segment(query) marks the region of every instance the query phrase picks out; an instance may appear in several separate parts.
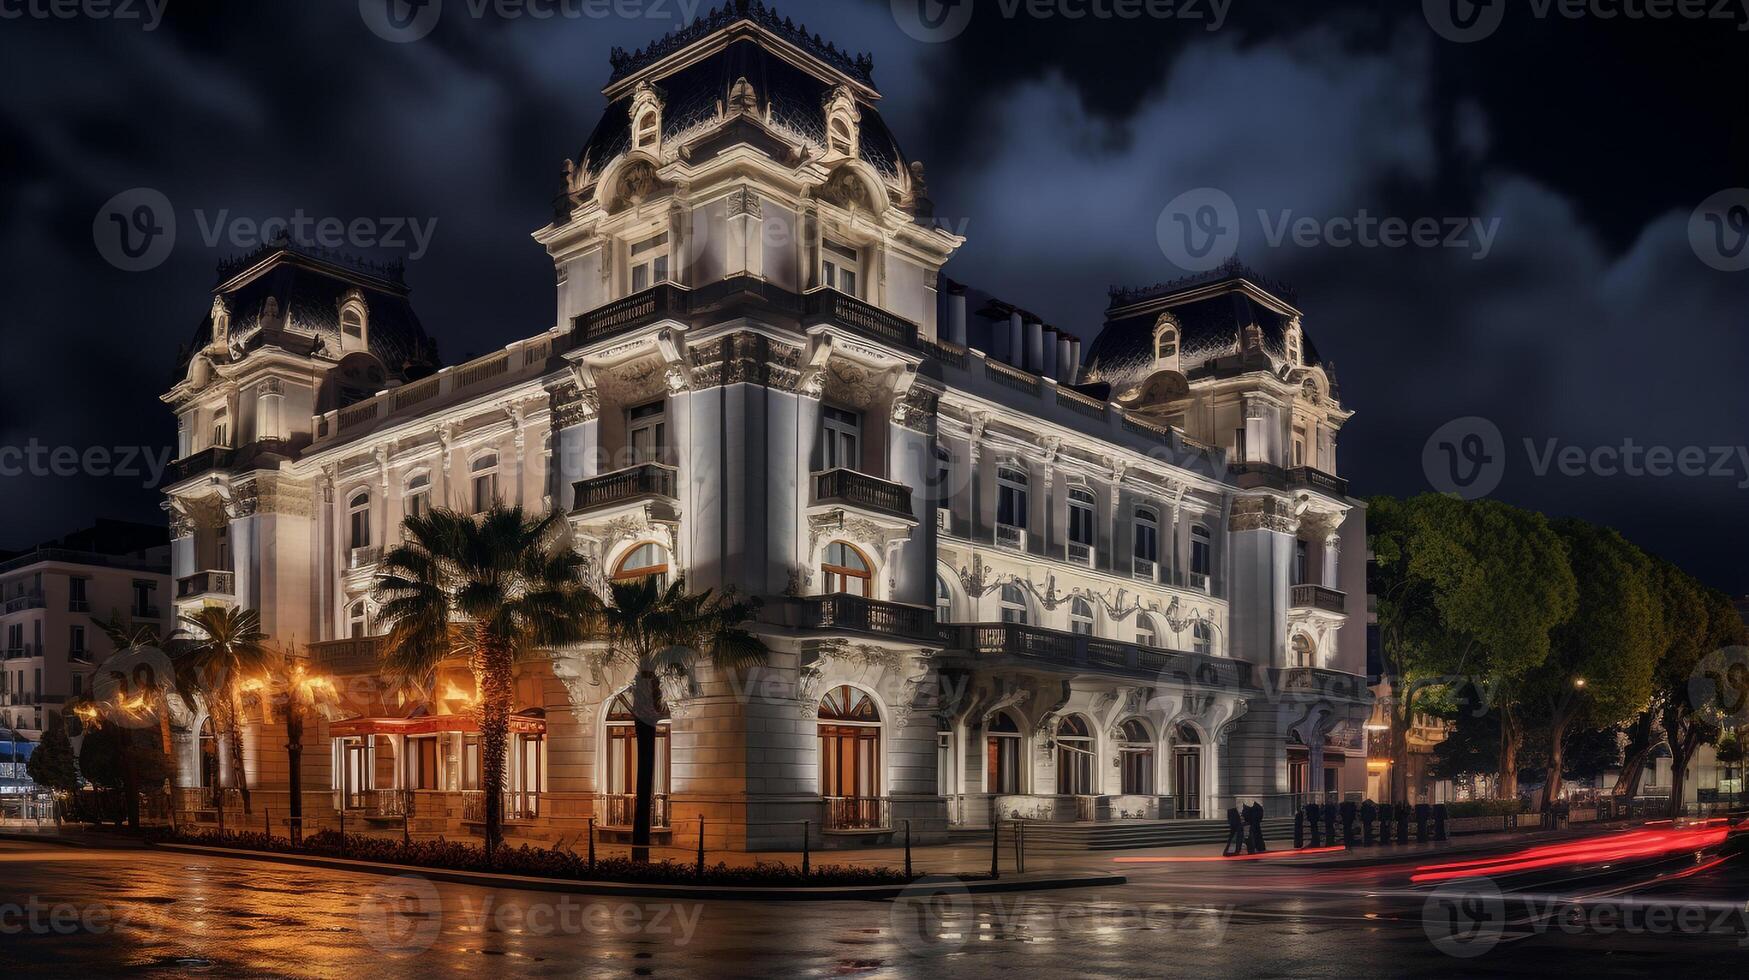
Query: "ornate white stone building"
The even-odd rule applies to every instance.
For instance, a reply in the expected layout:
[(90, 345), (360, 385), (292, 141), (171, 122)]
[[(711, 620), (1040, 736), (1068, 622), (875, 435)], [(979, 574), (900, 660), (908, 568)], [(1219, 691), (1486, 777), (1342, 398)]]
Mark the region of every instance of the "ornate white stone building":
[[(565, 172), (551, 223), (533, 233), (555, 265), (555, 323), (488, 356), (441, 369), (397, 274), (287, 245), (270, 246), (224, 270), (207, 319), (169, 394), (185, 453), (168, 487), (178, 604), (237, 603), (259, 610), (267, 633), (306, 647), (346, 694), (339, 715), (305, 738), (306, 811), (327, 822), (341, 806), (365, 819), (413, 808), (413, 832), (454, 831), (478, 810), (466, 674), (453, 670), (421, 697), (394, 696), (376, 677), (375, 565), (408, 512), (504, 502), (563, 513), (596, 578), (684, 574), (692, 587), (735, 588), (764, 600), (756, 627), (773, 651), (769, 666), (741, 678), (701, 674), (668, 686), (659, 760), (660, 826), (685, 827), (705, 816), (714, 846), (795, 848), (806, 820), (818, 844), (883, 838), (908, 821), (919, 842), (1005, 814), (1063, 821), (1203, 817), (1250, 798), (1285, 813), (1294, 793), (1364, 789), (1364, 631), (1344, 626), (1363, 611), (1364, 513), (1335, 475), (1338, 433), (1349, 415), (1286, 294), (1236, 267), (1190, 281), (1116, 294), (1094, 344), (940, 274), (963, 240), (934, 223), (921, 167), (903, 154), (880, 116), (870, 63), (805, 36), (762, 7), (736, 5), (633, 54), (615, 51), (606, 115)], [(586, 647), (521, 665), (512, 764), (512, 836), (576, 839), (591, 818), (602, 833), (629, 823), (632, 755), (621, 695), (631, 679)], [(211, 810), (210, 787), (239, 763), (260, 795), (286, 791), (284, 738), (270, 709), (253, 718), (241, 761), (190, 718), (179, 760), (189, 806)]]

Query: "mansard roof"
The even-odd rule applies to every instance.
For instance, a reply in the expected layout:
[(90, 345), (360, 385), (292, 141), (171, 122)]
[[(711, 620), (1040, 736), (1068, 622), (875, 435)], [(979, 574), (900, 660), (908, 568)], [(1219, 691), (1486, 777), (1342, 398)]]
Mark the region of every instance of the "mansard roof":
[[(849, 72), (825, 54), (837, 50), (812, 44), (799, 48), (824, 62), (826, 67), (778, 54), (759, 33), (749, 32), (730, 39), (722, 47), (688, 63), (676, 58), (675, 65), (652, 73), (646, 78), (662, 99), (662, 139), (682, 141), (719, 123), (737, 79), (746, 78), (753, 88), (760, 118), (776, 131), (821, 155), (826, 149), (826, 103), (842, 75), (867, 84), (858, 94), (858, 156), (889, 182), (901, 185), (910, 178), (908, 163), (895, 138), (871, 103), (879, 97), (865, 75)], [(609, 83), (610, 103), (579, 155), (578, 164), (588, 181), (600, 175), (609, 163), (631, 148), (631, 104), (634, 90)], [(769, 9), (755, 4), (745, 8), (765, 12), (694, 22), (715, 25), (694, 35), (692, 27), (681, 33), (687, 42), (656, 57), (640, 53), (639, 69), (620, 71), (616, 62), (615, 82), (743, 20), (771, 31)], [(792, 40), (783, 30), (775, 30), (779, 39)]]
[[(412, 307), (398, 265), (378, 264), (282, 238), (219, 266), (220, 282), (214, 292), (230, 312), (229, 334), (232, 344), (248, 351), (268, 344), (301, 354), (318, 352), (337, 360), (342, 349), (339, 317), (342, 301), (356, 289), (367, 309), (367, 349), (380, 360), (389, 377), (404, 380), (431, 372), (439, 364), (436, 344), (426, 333)], [(213, 312), (210, 305), (178, 360), (178, 377), (184, 372), (194, 353), (206, 347), (213, 337)], [(277, 319), (266, 319), (270, 299), (280, 315)]]
[[(1112, 288), (1103, 329), (1087, 349), (1083, 377), (1090, 382), (1106, 382), (1118, 390), (1135, 383), (1152, 370), (1154, 332), (1162, 314), (1171, 314), (1180, 328), (1180, 363), (1187, 376), (1212, 375), (1249, 367), (1244, 360), (1246, 328), (1258, 326), (1264, 351), (1279, 359), (1285, 356), (1287, 327), (1301, 317), (1288, 287), (1268, 280), (1233, 260), (1210, 272), (1142, 288)], [(1302, 328), (1302, 353), (1307, 367), (1321, 364), (1317, 350)]]
[(873, 58), (867, 53), (852, 54), (847, 50), (840, 51), (833, 42), (823, 41), (818, 33), (810, 35), (804, 24), (798, 25), (758, 0), (735, 0), (694, 19), (692, 23), (669, 33), (646, 47), (632, 52), (616, 47), (610, 52), (611, 75), (609, 85), (615, 84), (723, 29), (743, 21), (752, 23), (825, 63), (854, 80), (872, 88)]

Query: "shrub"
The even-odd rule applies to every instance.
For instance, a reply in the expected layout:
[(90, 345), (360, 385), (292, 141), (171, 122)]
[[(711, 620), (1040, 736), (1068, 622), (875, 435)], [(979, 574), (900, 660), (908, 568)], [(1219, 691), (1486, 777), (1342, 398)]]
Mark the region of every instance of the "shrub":
[(896, 869), (815, 863), (805, 877), (798, 866), (764, 863), (749, 867), (732, 867), (724, 863), (707, 864), (701, 877), (694, 863), (665, 860), (639, 863), (622, 857), (600, 858), (591, 870), (587, 857), (568, 850), (502, 845), (489, 866), (483, 846), (444, 839), (404, 841), (397, 839), (340, 834), (330, 829), (304, 836), (301, 847), (294, 848), (288, 839), (255, 832), (217, 833), (213, 831), (153, 835), (155, 840), (281, 853), (294, 853), (452, 870), (486, 872), (589, 881), (668, 884), (745, 885), (773, 887), (795, 886), (904, 884), (909, 880)]
[(1518, 800), (1477, 800), (1447, 804), (1447, 813), (1449, 818), (1488, 816), (1498, 816), (1527, 812), (1522, 802)]

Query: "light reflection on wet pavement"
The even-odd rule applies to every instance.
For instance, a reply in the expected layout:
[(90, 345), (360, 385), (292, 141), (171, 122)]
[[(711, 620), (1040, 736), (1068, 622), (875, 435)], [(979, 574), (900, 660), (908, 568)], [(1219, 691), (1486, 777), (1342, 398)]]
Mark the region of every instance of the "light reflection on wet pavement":
[[(1286, 870), (1127, 868), (1130, 886), (974, 897), (950, 889), (909, 902), (753, 903), (607, 897), (497, 889), (145, 850), (92, 850), (0, 842), (0, 957), (17, 977), (188, 976), (430, 977), (447, 973), (525, 976), (1011, 976), (1015, 971), (1078, 976), (1246, 975), (1317, 976), (1546, 972), (1571, 968), (1577, 955), (1594, 975), (1671, 969), (1687, 959), (1714, 970), (1746, 935), (1610, 935), (1512, 932), (1479, 959), (1453, 958), (1429, 941), (1423, 893), (1405, 893), (1370, 872), (1312, 875)], [(1682, 892), (1723, 907), (1749, 894), (1740, 871), (1727, 868), (1684, 880)]]

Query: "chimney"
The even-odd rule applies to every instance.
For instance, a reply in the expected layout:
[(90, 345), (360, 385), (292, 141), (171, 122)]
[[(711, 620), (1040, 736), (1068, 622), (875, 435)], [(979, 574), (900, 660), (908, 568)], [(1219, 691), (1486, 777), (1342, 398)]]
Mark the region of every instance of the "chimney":
[(1025, 321), (1026, 338), (1025, 353), (1025, 362), (1022, 366), (1027, 370), (1038, 373), (1042, 363), (1042, 348), (1043, 330), (1042, 323), (1034, 319)]
[(1042, 346), (1042, 359), (1039, 372), (1041, 376), (1054, 379), (1058, 379), (1058, 346), (1057, 333), (1053, 327), (1045, 326), (1043, 331)]
[(1070, 355), (1068, 367), (1071, 382), (1078, 380), (1079, 369), (1082, 356), (1082, 341), (1077, 338), (1070, 341)]
[(965, 287), (952, 284), (949, 288), (947, 300), (948, 319), (947, 328), (947, 341), (962, 346), (967, 345), (966, 306)]
[(1067, 335), (1059, 334), (1058, 343), (1058, 380), (1072, 384), (1076, 381), (1076, 374), (1073, 359), (1073, 343)]
[(1011, 312), (1009, 324), (1009, 339), (1007, 363), (1017, 367), (1023, 366), (1024, 356), (1024, 331), (1021, 316), (1018, 312)]

